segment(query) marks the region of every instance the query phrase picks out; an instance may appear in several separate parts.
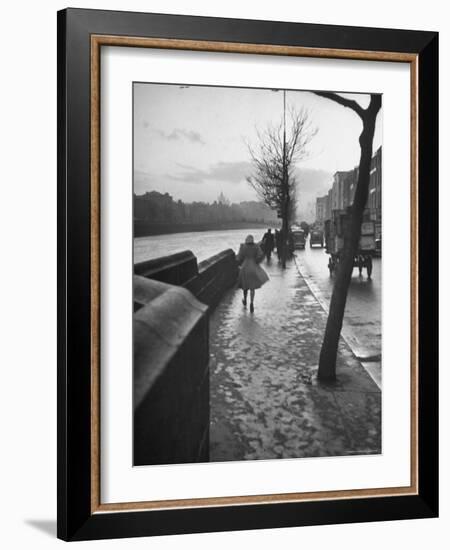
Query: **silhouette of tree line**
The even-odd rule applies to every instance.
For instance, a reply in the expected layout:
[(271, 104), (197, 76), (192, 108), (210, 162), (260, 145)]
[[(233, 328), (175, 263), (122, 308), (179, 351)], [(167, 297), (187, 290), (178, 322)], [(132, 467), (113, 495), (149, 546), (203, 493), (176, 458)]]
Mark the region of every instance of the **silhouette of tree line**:
[(154, 190), (141, 195), (134, 195), (134, 220), (162, 224), (169, 224), (173, 223), (182, 224), (238, 222), (256, 222), (273, 223), (277, 221), (277, 214), (264, 203), (256, 201), (245, 201), (238, 203), (232, 203), (221, 193), (216, 201), (210, 203), (199, 201), (187, 203), (180, 200), (175, 201), (169, 193), (161, 193)]

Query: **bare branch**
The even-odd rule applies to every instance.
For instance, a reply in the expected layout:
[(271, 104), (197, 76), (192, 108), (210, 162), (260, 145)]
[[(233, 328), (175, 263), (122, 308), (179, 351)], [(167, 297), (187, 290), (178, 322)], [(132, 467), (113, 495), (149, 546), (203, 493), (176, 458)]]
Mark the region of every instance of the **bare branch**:
[(288, 141), (287, 148), (288, 153), (287, 158), (288, 167), (293, 163), (303, 160), (309, 157), (308, 145), (317, 133), (317, 128), (313, 127), (310, 120), (308, 111), (304, 108), (299, 112), (290, 109), (291, 127), (291, 136)]
[(314, 91), (313, 93), (318, 96), (326, 98), (335, 102), (343, 106), (351, 109), (359, 115), (361, 119), (364, 119), (365, 111), (356, 101), (345, 98), (333, 92)]
[(296, 182), (294, 174), (295, 164), (309, 157), (308, 145), (317, 133), (317, 129), (312, 125), (309, 111), (304, 108), (297, 110), (290, 108), (289, 113), (289, 121), (286, 128), (286, 141), (284, 133), (285, 128), (282, 119), (279, 124), (267, 126), (263, 131), (256, 128), (257, 141), (255, 145), (246, 143), (251, 159), (253, 167), (251, 176), (247, 177), (247, 181), (257, 194), (260, 199), (271, 208), (280, 212), (283, 220), (283, 226), (286, 232), (290, 220), (295, 219), (296, 197)]

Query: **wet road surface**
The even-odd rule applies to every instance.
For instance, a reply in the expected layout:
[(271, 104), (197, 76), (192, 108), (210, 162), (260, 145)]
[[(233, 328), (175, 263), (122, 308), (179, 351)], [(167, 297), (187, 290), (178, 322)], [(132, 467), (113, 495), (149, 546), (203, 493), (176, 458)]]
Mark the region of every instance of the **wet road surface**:
[[(381, 263), (381, 258), (374, 258), (372, 276), (368, 280), (365, 268), (360, 278), (358, 268), (354, 269), (348, 295), (344, 319), (343, 335), (355, 353), (364, 363), (377, 383), (381, 386), (381, 358), (382, 348), (381, 323), (382, 309), (381, 302), (382, 298), (381, 281), (382, 274)], [(300, 272), (323, 307), (328, 311), (335, 277), (330, 277), (328, 267), (328, 256), (322, 248), (318, 247), (310, 248), (308, 240), (305, 250), (295, 250), (295, 260)]]
[[(360, 278), (355, 267), (346, 306), (343, 330), (342, 334), (356, 355), (363, 360), (364, 365), (378, 385), (381, 386), (381, 259), (374, 258), (372, 278), (368, 281), (366, 271)], [(191, 232), (143, 237), (134, 239), (134, 261), (138, 262), (167, 255), (190, 249), (196, 256), (199, 262), (208, 258), (227, 248), (237, 251), (247, 234), (253, 234), (256, 241), (260, 241), (265, 231), (263, 227), (251, 229), (244, 229)], [(335, 279), (328, 274), (328, 256), (321, 247), (310, 248), (308, 239), (305, 250), (297, 250), (295, 254), (296, 265), (321, 306), (327, 311)], [(277, 267), (276, 258), (272, 266)], [(260, 292), (264, 295), (264, 287)]]
[(271, 265), (261, 264), (270, 276), (270, 281), (256, 292), (255, 311), (253, 315), (242, 305), (242, 291), (233, 289), (227, 294), (212, 314), (210, 324), (210, 399), (211, 413), (210, 436), (210, 461), (332, 456), (379, 453), (381, 449), (381, 393), (376, 385), (354, 356), (345, 342), (341, 341), (338, 360), (338, 383), (328, 387), (315, 382), (319, 354), (327, 315), (291, 261), (284, 272), (273, 259)]

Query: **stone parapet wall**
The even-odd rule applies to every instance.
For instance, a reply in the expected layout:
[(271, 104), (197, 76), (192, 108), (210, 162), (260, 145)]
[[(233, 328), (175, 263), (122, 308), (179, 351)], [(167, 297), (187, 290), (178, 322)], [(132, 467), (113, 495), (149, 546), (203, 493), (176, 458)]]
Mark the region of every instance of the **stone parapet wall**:
[(230, 249), (221, 252), (201, 262), (198, 266), (198, 275), (187, 282), (183, 285), (190, 290), (199, 300), (208, 305), (214, 307), (219, 303), (225, 292), (231, 288), (236, 283), (238, 272), (238, 268), (235, 253)]
[(201, 303), (186, 289), (135, 276), (134, 280), (135, 298), (140, 306), (133, 319), (134, 365), (133, 393), (134, 409), (134, 461), (134, 465), (187, 463), (209, 461), (209, 358), (207, 306)]
[(209, 429), (210, 415), (209, 392), (209, 324), (208, 309), (217, 305), (227, 290), (236, 283), (238, 268), (234, 252), (230, 248), (198, 264), (193, 252), (187, 251), (135, 265), (133, 334), (134, 352), (133, 380), (134, 434), (134, 465), (165, 464), (204, 462), (209, 461)]
[[(201, 301), (210, 306), (215, 307), (226, 291), (234, 285), (237, 279), (238, 268), (234, 251), (227, 249), (197, 264), (197, 259), (191, 251), (185, 251), (169, 256), (147, 261), (135, 265), (135, 274), (166, 283), (182, 286), (188, 289)], [(135, 302), (135, 311), (138, 307)]]
[(182, 252), (138, 263), (134, 267), (134, 273), (137, 275), (175, 285), (181, 285), (198, 274), (198, 270), (197, 259), (191, 251), (187, 250)]

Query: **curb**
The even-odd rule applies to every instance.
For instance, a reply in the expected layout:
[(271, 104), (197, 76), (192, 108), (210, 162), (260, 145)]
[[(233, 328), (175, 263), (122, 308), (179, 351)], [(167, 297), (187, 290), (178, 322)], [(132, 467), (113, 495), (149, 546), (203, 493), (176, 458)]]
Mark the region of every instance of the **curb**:
[[(370, 364), (381, 361), (381, 354), (376, 355), (364, 353), (364, 348), (360, 345), (358, 340), (349, 327), (343, 324), (341, 331), (341, 336), (351, 351), (354, 356), (361, 364), (381, 392), (382, 390), (382, 382), (374, 374), (374, 370)], [(294, 261), (298, 274), (302, 277), (311, 293), (327, 315), (329, 311), (328, 302), (323, 299), (319, 290), (314, 287), (308, 279), (302, 272), (298, 263), (296, 255), (294, 253)]]

